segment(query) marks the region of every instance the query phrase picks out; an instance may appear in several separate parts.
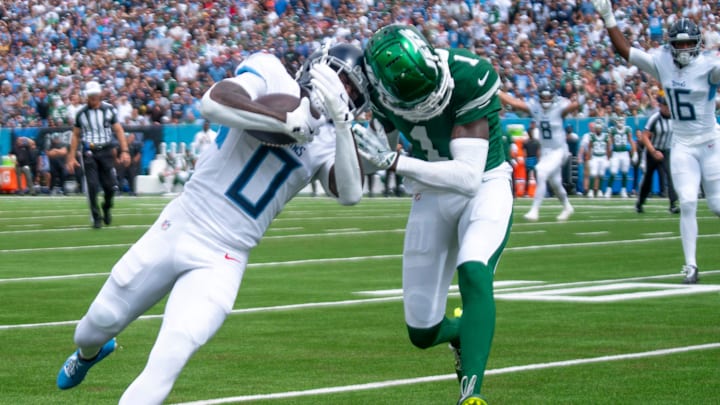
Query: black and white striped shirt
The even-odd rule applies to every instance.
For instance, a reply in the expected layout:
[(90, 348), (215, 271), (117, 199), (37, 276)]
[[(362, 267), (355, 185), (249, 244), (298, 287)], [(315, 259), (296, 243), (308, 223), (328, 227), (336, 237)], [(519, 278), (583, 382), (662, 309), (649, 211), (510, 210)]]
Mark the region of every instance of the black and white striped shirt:
[(86, 105), (81, 108), (77, 113), (75, 121), (75, 127), (81, 129), (81, 137), (86, 144), (93, 145), (108, 145), (114, 140), (112, 126), (118, 122), (116, 108), (112, 105), (103, 101), (98, 108), (93, 109)]
[(652, 135), (651, 142), (654, 148), (658, 150), (668, 150), (671, 148), (672, 136), (672, 128), (670, 118), (664, 118), (659, 111), (658, 111), (650, 116), (645, 126), (645, 130), (649, 131)]

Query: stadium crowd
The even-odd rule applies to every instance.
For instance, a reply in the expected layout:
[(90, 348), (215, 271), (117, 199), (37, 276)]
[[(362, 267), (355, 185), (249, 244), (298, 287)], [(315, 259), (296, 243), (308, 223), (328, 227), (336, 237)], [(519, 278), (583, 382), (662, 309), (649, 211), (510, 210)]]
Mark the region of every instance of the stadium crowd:
[[(252, 51), (265, 49), (278, 55), (292, 71), (325, 40), (348, 42), (363, 46), (374, 31), (386, 24), (399, 22), (417, 25), (439, 47), (464, 47), (489, 58), (503, 78), (506, 91), (521, 97), (530, 96), (541, 83), (552, 82), (560, 95), (568, 97), (576, 93), (583, 106), (578, 116), (648, 115), (657, 108), (655, 100), (660, 88), (652, 78), (627, 65), (616, 56), (590, 1), (444, 0), (274, 0), (262, 1), (236, 0), (192, 1), (162, 0), (22, 0), (0, 4), (0, 121), (4, 127), (54, 126), (70, 124), (72, 113), (82, 105), (82, 84), (91, 78), (104, 84), (107, 99), (116, 106), (123, 124), (195, 123), (202, 119), (197, 108), (203, 92), (216, 82), (233, 74), (234, 68)], [(615, 12), (619, 26), (630, 35), (633, 45), (648, 49), (662, 43), (664, 31), (679, 16), (689, 16), (702, 26), (706, 50), (720, 46), (719, 2), (643, 0), (639, 2), (620, 0)], [(506, 110), (505, 117), (515, 116)]]

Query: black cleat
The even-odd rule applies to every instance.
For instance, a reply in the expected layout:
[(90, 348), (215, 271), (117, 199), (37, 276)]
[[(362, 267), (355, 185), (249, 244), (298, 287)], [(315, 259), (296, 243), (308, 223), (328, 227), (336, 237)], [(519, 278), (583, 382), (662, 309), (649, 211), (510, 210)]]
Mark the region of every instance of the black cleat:
[(636, 212), (639, 213), (644, 213), (644, 210), (641, 204), (640, 203), (636, 203), (635, 208)]
[(680, 212), (680, 208), (675, 205), (674, 205), (669, 208), (669, 212), (672, 214), (679, 214)]
[(98, 229), (102, 227), (102, 224), (101, 219), (97, 218), (99, 219), (94, 219), (93, 224), (93, 228)]
[(103, 207), (103, 221), (106, 225), (110, 225), (112, 221), (112, 216), (110, 211), (110, 207)]

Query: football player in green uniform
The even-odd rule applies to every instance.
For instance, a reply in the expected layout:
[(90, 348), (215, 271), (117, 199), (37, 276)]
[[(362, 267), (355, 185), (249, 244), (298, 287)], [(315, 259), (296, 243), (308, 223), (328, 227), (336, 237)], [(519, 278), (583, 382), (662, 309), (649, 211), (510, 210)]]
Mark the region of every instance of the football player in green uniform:
[(629, 126), (625, 125), (625, 118), (616, 114), (610, 118), (614, 125), (609, 128), (609, 138), (611, 151), (611, 155), (609, 159), (609, 167), (610, 171), (607, 188), (605, 195), (606, 199), (612, 197), (612, 186), (615, 178), (620, 172), (621, 178), (621, 187), (620, 194), (622, 198), (628, 198), (627, 187), (627, 180), (629, 171), (631, 164), (631, 156), (636, 156), (636, 146), (632, 139), (632, 130)]
[[(403, 289), (405, 320), (411, 342), (421, 349), (449, 342), (456, 355), (456, 369), (460, 383), (460, 405), (486, 405), (480, 390), (493, 338), (495, 323), (495, 306), (493, 294), (494, 272), (507, 241), (512, 223), (513, 201), (511, 186), (511, 166), (507, 163), (499, 117), (501, 106), (497, 93), (500, 83), (498, 75), (489, 62), (463, 49), (434, 49), (423, 35), (413, 26), (389, 25), (375, 33), (365, 48), (365, 65), (370, 84), (373, 119), (369, 128), (355, 126), (354, 131), (360, 154), (377, 170), (391, 170), (405, 177), (405, 186), (414, 196), (405, 234), (403, 257)], [(456, 271), (463, 308), (461, 317), (445, 317), (448, 289)], [(411, 156), (400, 155), (390, 145), (396, 145), (399, 132), (413, 144)]]

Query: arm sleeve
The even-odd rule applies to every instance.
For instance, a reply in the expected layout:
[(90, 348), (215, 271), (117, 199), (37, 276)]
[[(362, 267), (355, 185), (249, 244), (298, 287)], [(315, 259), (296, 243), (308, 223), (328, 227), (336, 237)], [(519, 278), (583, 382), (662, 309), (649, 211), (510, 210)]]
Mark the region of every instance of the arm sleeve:
[(396, 172), (401, 175), (406, 176), (429, 187), (463, 194), (469, 196), (474, 196), (481, 184), (487, 158), (489, 146), (488, 140), (479, 138), (457, 138), (450, 141), (450, 150), (454, 160), (430, 162), (402, 155), (398, 159)]
[(212, 99), (211, 95), (212, 89), (204, 94), (201, 102), (200, 111), (203, 116), (213, 122), (232, 128), (244, 130), (257, 130), (271, 132), (286, 132), (285, 122), (270, 116), (255, 112), (231, 107), (224, 105)]
[(652, 55), (637, 48), (631, 47), (629, 53), (628, 61), (639, 68), (641, 70), (651, 75), (655, 78), (659, 80), (659, 74), (655, 65)]
[(350, 128), (350, 123), (340, 123), (335, 125), (336, 141), (334, 171), (338, 202), (343, 205), (353, 205), (359, 202), (362, 196), (362, 177), (359, 163), (354, 141)]

